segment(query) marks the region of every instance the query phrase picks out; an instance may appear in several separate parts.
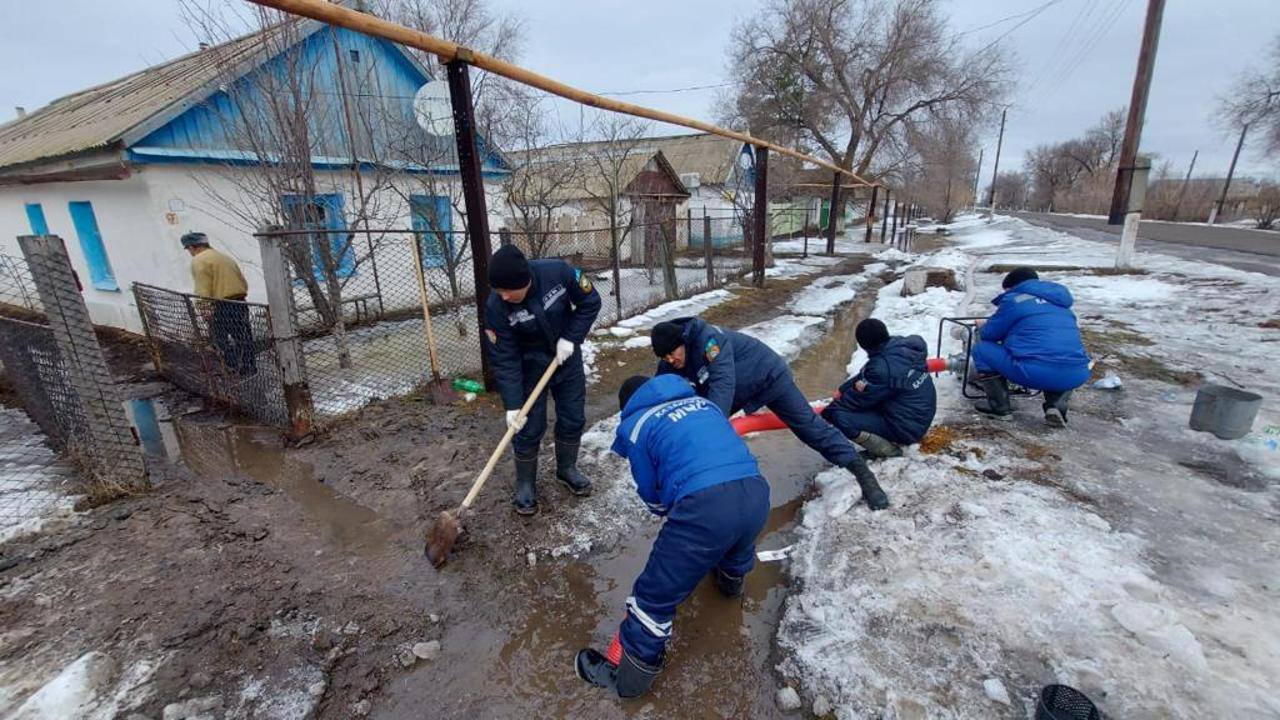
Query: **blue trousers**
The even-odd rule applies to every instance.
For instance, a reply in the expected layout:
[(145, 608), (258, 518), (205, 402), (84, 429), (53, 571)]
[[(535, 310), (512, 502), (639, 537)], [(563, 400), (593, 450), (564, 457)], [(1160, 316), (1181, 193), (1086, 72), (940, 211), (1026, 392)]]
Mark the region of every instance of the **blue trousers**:
[(852, 441), (861, 432), (869, 432), (901, 445), (915, 444), (922, 438), (908, 437), (894, 429), (879, 412), (869, 410), (853, 411), (832, 404), (823, 411), (821, 416)]
[(651, 665), (659, 665), (670, 636), (677, 606), (690, 595), (702, 578), (717, 568), (734, 577), (745, 576), (755, 564), (755, 539), (764, 526), (770, 509), (768, 483), (763, 477), (754, 476), (717, 484), (689, 494), (675, 503), (655, 541), (644, 569), (634, 583), (631, 597), (627, 598), (627, 614), (619, 630), (621, 644), (627, 653)]
[[(547, 396), (554, 398), (556, 415), (555, 434), (557, 438), (576, 440), (580, 437), (585, 426), (585, 375), (580, 351), (576, 351), (553, 375), (546, 390), (531, 408), (524, 426), (514, 437), (512, 443), (514, 453), (523, 458), (536, 456), (547, 427)], [(551, 355), (540, 353), (529, 353), (523, 358), (522, 369), (525, 398), (529, 395), (552, 359)]]
[(843, 467), (854, 461), (859, 456), (856, 447), (838, 430), (813, 411), (807, 399), (795, 384), (791, 374), (787, 372), (780, 376), (773, 384), (767, 396), (763, 400), (763, 405), (776, 414), (801, 441), (819, 453), (830, 463)]
[(1003, 345), (986, 341), (980, 341), (973, 346), (972, 355), (976, 369), (981, 373), (997, 373), (1015, 384), (1031, 389), (1053, 392), (1064, 392), (1081, 386), (1090, 378), (1090, 371), (1087, 365), (1062, 364), (1035, 360), (1020, 360), (1013, 357)]

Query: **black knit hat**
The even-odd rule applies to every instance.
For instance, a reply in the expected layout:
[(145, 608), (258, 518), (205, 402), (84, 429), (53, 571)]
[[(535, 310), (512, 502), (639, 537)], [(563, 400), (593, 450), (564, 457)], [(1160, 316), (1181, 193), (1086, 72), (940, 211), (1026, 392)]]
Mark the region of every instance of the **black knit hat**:
[(672, 322), (668, 321), (659, 323), (652, 328), (651, 335), (652, 348), (656, 356), (660, 358), (666, 356), (683, 343), (683, 326)]
[(507, 245), (502, 247), (491, 256), (488, 273), (489, 284), (494, 288), (508, 290), (517, 290), (525, 288), (531, 282), (531, 276), (527, 259), (519, 248), (514, 245)]
[(855, 337), (858, 345), (863, 349), (869, 351), (878, 348), (888, 341), (890, 337), (886, 326), (882, 321), (872, 318), (868, 318), (861, 321), (856, 328)]
[(631, 396), (651, 377), (643, 375), (636, 375), (627, 378), (619, 388), (618, 392), (619, 410), (624, 409)]
[(1010, 289), (1027, 280), (1035, 280), (1039, 279), (1035, 270), (1029, 267), (1017, 267), (1007, 274), (1002, 283), (1003, 289)]

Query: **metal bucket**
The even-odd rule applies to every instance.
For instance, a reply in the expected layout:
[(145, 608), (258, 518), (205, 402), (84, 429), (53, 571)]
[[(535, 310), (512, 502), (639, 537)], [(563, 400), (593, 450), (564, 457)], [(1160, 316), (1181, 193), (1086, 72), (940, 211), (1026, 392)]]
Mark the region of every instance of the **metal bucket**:
[(1190, 427), (1195, 430), (1211, 432), (1219, 438), (1228, 440), (1241, 438), (1249, 433), (1262, 402), (1262, 396), (1243, 390), (1219, 385), (1209, 384), (1200, 388), (1195, 399), (1190, 419)]

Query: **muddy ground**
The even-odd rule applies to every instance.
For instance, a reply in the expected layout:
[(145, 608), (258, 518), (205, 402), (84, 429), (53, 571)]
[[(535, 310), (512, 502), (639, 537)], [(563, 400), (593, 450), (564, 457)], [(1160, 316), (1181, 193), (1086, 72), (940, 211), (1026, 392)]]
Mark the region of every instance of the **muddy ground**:
[[(234, 424), (221, 416), (199, 413), (168, 419), (170, 465), (152, 493), (95, 509), (62, 528), (0, 547), (0, 685), (32, 689), (89, 649), (104, 652), (116, 661), (116, 678), (153, 676), (128, 694), (120, 715), (160, 718), (166, 706), (214, 707), (213, 717), (581, 717), (618, 712), (617, 700), (584, 685), (571, 671), (576, 649), (605, 642), (621, 616), (622, 600), (643, 563), (657, 523), (587, 556), (554, 558), (543, 552), (556, 528), (572, 524), (578, 500), (554, 482), (547, 451), (540, 474), (540, 515), (523, 521), (508, 509), (510, 470), (505, 459), (465, 524), (468, 530), (445, 569), (433, 570), (422, 555), (422, 537), (438, 512), (456, 504), (503, 433), (493, 398), (441, 407), (413, 397), (365, 407), (304, 448), (285, 448), (274, 430)], [(765, 565), (751, 575), (743, 602), (726, 601), (705, 583), (681, 610), (668, 668), (649, 699), (621, 707), (627, 715), (650, 717), (768, 717), (777, 715), (772, 635), (788, 583), (780, 565)], [(784, 432), (751, 441), (773, 486), (773, 510), (761, 547), (783, 546), (811, 478), (825, 464)], [(833, 321), (824, 338), (792, 362), (799, 384), (810, 395), (824, 394), (843, 378), (855, 323), (864, 316), (880, 283), (872, 282)], [(737, 327), (782, 315), (790, 295), (816, 279), (772, 280), (766, 290), (745, 290), (704, 316)], [(648, 350), (612, 350), (598, 355), (599, 381), (589, 389), (589, 423), (615, 412), (614, 387), (627, 374), (652, 371), (654, 360)], [(831, 275), (857, 272), (862, 261), (851, 260), (824, 270)], [(171, 395), (166, 403), (177, 416), (182, 399)]]

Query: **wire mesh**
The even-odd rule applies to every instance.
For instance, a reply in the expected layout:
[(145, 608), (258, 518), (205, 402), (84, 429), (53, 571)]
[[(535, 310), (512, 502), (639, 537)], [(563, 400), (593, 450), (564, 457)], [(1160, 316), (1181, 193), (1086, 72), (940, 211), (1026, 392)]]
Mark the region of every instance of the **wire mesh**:
[(176, 385), (269, 424), (287, 425), (288, 419), (276, 351), (270, 333), (268, 308), (265, 304), (208, 298), (135, 282), (132, 289), (157, 371)]

